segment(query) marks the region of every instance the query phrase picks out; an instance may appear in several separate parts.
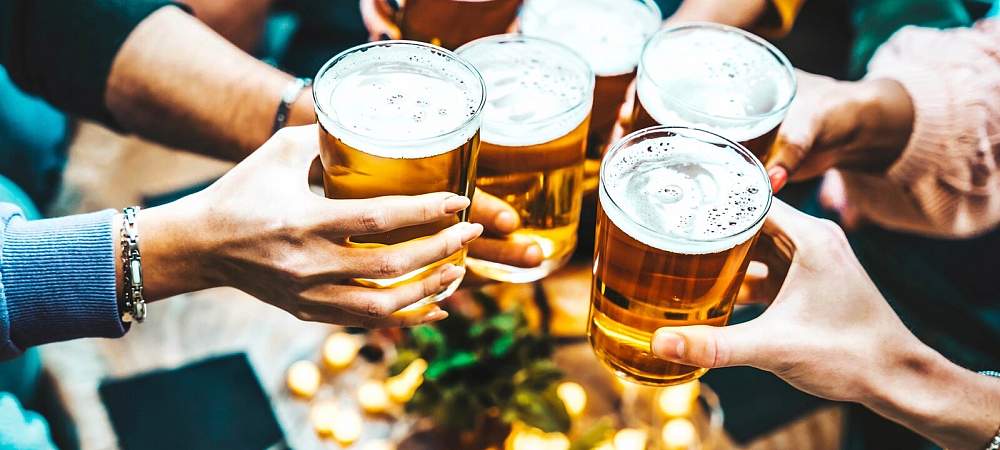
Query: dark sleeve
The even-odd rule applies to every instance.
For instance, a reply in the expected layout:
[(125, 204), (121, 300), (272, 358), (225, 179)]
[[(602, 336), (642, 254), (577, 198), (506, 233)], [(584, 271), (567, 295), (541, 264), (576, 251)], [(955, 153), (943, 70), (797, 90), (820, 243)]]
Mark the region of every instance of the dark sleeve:
[(104, 103), (106, 84), (115, 56), (132, 30), (149, 15), (160, 8), (169, 5), (185, 6), (166, 0), (0, 0), (0, 65), (5, 66), (11, 77), (22, 89), (42, 97), (65, 111), (114, 126), (113, 120)]

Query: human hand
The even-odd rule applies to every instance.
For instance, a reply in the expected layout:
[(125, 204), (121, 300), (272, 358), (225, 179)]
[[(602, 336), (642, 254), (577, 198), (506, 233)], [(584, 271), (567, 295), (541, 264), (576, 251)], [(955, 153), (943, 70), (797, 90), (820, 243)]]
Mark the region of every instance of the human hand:
[(307, 180), (309, 166), (319, 154), (316, 125), (282, 129), (268, 142), (207, 189), (173, 203), (139, 212), (146, 290), (151, 299), (214, 286), (233, 286), (302, 319), (362, 327), (407, 326), (445, 318), (448, 314), (433, 305), (417, 313), (394, 314), (397, 310), (443, 289), (464, 274), (463, 268), (445, 264), (423, 280), (384, 290), (353, 285), (352, 278), (392, 279), (454, 254), (483, 232), (481, 224), (459, 223), (427, 238), (374, 248), (352, 248), (343, 244), (350, 235), (375, 233), (439, 220), (469, 207), (469, 199), (450, 193), (436, 193), (417, 196), (395, 196), (358, 200), (327, 199), (310, 191)]
[(651, 349), (659, 357), (684, 364), (709, 368), (748, 365), (772, 372), (803, 391), (832, 400), (859, 401), (870, 399), (881, 383), (927, 350), (907, 329), (881, 295), (854, 255), (842, 231), (832, 222), (808, 216), (775, 199), (755, 251), (755, 260), (765, 262), (769, 276), (747, 278), (744, 297), (751, 301), (773, 301), (762, 315), (748, 322), (724, 327), (696, 326), (661, 328), (654, 336)]
[(814, 178), (835, 167), (854, 170), (876, 172), (885, 170), (897, 159), (908, 142), (912, 129), (914, 117), (913, 106), (908, 94), (901, 84), (894, 80), (880, 79), (846, 82), (797, 70), (798, 91), (779, 131), (775, 153), (769, 165), (783, 167), (792, 181)]
[(499, 198), (478, 189), (472, 202), (469, 221), (484, 225), (486, 236), (473, 242), (469, 248), (469, 256), (479, 259), (524, 268), (533, 268), (541, 264), (543, 260), (543, 251), (535, 242), (517, 242), (505, 239), (505, 236), (519, 229), (521, 224), (519, 215), (511, 206)]
[(369, 32), (369, 40), (376, 41), (376, 40), (401, 39), (401, 33), (399, 27), (396, 22), (396, 14), (404, 2), (403, 0), (360, 0), (360, 7), (362, 18), (366, 28)]

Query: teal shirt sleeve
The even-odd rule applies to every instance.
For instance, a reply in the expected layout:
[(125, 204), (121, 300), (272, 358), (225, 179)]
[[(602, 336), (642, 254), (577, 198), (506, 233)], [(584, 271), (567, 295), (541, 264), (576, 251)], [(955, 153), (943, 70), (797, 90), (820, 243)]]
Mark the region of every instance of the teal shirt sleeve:
[(57, 450), (50, 438), (48, 426), (45, 420), (36, 413), (24, 410), (14, 396), (8, 393), (0, 392), (0, 448), (5, 449), (32, 450)]
[(104, 102), (106, 84), (115, 56), (132, 30), (149, 15), (160, 8), (169, 5), (183, 6), (167, 0), (1, 0), (0, 5), (0, 65), (5, 66), (11, 77), (22, 89), (42, 97), (57, 107), (71, 113), (114, 126), (114, 121)]

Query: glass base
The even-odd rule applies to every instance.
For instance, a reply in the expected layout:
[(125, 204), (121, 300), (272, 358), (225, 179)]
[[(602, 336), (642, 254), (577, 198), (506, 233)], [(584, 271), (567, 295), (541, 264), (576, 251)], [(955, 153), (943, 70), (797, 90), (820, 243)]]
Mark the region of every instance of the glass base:
[(429, 304), (441, 301), (449, 297), (456, 292), (464, 278), (464, 276), (457, 279), (450, 284), (443, 290), (437, 294), (426, 297), (399, 310), (399, 312), (405, 312), (415, 310)]
[(662, 387), (678, 385), (686, 383), (690, 381), (698, 379), (709, 370), (705, 368), (698, 368), (691, 372), (676, 375), (662, 376), (645, 373), (640, 372), (620, 364), (612, 358), (595, 349), (595, 353), (599, 359), (607, 366), (616, 377), (623, 381), (648, 386)]
[(466, 263), (468, 269), (480, 276), (501, 282), (512, 283), (527, 283), (536, 281), (544, 278), (564, 266), (572, 255), (571, 251), (556, 259), (547, 259), (539, 266), (532, 268), (522, 268), (499, 263), (472, 258), (467, 258)]

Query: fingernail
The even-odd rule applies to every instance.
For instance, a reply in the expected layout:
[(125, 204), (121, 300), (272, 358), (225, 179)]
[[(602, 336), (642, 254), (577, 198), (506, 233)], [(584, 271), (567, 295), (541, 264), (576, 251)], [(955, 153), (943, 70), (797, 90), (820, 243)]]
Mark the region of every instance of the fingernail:
[(451, 264), (446, 264), (442, 266), (441, 281), (441, 285), (447, 285), (453, 282), (463, 276), (465, 272), (465, 269)]
[(379, 35), (379, 39), (380, 41), (384, 41), (391, 40), (391, 36), (384, 32)]
[(782, 189), (786, 183), (788, 175), (787, 171), (784, 167), (780, 166), (774, 166), (768, 170), (768, 175), (772, 185), (772, 190), (775, 194)]
[(680, 359), (684, 356), (685, 344), (683, 337), (677, 334), (662, 330), (656, 332), (652, 341), (651, 350), (656, 356), (664, 359), (673, 360)]
[(471, 201), (467, 197), (455, 195), (446, 199), (444, 202), (445, 213), (450, 214), (456, 213), (465, 209), (470, 205)]
[(526, 250), (524, 255), (527, 263), (533, 266), (539, 265), (542, 261), (544, 256), (541, 248), (537, 245), (532, 245)]
[(421, 320), (422, 324), (423, 323), (433, 322), (442, 320), (448, 317), (449, 314), (446, 311), (439, 309), (426, 314)]
[(460, 230), (463, 244), (467, 243), (475, 239), (481, 235), (484, 230), (482, 224), (465, 222), (460, 225)]
[(507, 211), (503, 211), (496, 215), (494, 223), (498, 231), (505, 233), (515, 231), (518, 225), (518, 217), (514, 213)]

